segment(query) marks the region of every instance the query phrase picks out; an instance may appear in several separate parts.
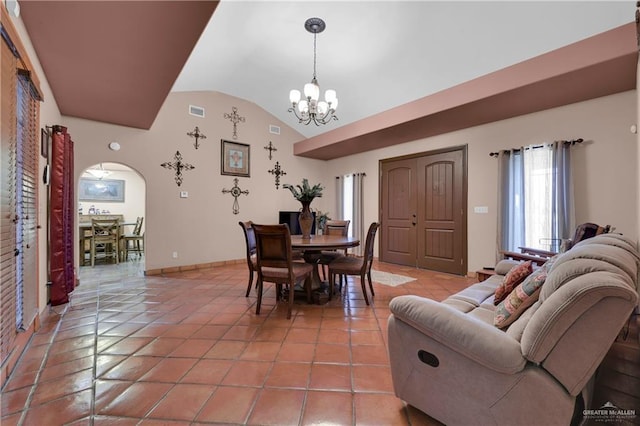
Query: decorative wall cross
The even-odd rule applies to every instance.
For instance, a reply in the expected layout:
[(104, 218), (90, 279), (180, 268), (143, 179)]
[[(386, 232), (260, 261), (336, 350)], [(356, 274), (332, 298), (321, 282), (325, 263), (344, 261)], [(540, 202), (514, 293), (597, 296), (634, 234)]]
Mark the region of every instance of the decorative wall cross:
[(233, 210), (233, 214), (239, 214), (239, 208), (238, 197), (243, 194), (248, 196), (249, 192), (248, 190), (241, 190), (238, 184), (238, 178), (234, 178), (234, 186), (230, 190), (222, 189), (222, 194), (230, 193), (234, 197)]
[(245, 117), (241, 117), (238, 113), (237, 107), (232, 107), (232, 112), (231, 114), (227, 113), (224, 113), (224, 118), (230, 120), (233, 124), (233, 139), (237, 139), (237, 124), (240, 122), (244, 123), (245, 121)]
[(174, 158), (174, 163), (166, 162), (162, 163), (161, 166), (167, 169), (171, 169), (175, 170), (175, 181), (178, 187), (182, 185), (183, 179), (182, 172), (187, 170), (191, 170), (195, 168), (193, 165), (186, 163), (182, 161), (182, 156), (180, 152), (176, 151)]
[(274, 169), (267, 171), (270, 173), (274, 175), (275, 175), (275, 185), (277, 190), (279, 188), (280, 180), (280, 176), (282, 176), (287, 175), (285, 171), (281, 169), (281, 167), (277, 161), (274, 168)]
[(272, 158), (272, 152), (278, 151), (276, 150), (278, 149), (274, 147), (271, 141), (269, 141), (269, 145), (264, 147), (264, 149), (269, 151), (269, 160), (273, 159)]
[(199, 139), (206, 139), (206, 136), (202, 133), (200, 131), (198, 127), (196, 126), (194, 130), (195, 131), (189, 132), (187, 134), (188, 136), (193, 137), (195, 138), (195, 142), (194, 145), (195, 149), (199, 149)]

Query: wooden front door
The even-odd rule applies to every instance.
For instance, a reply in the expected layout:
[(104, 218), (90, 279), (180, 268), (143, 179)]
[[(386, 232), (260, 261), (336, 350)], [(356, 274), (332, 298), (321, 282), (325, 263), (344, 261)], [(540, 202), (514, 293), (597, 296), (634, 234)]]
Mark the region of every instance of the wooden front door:
[(415, 159), (408, 159), (382, 163), (382, 179), (381, 198), (382, 212), (381, 246), (383, 250), (381, 257), (384, 261), (398, 264), (415, 266), (417, 254), (415, 232), (417, 208), (417, 165)]
[(458, 148), (453, 150), (422, 154), (395, 160), (383, 161), (381, 165), (381, 240), (380, 259), (383, 261), (462, 275), (466, 274), (466, 148)]

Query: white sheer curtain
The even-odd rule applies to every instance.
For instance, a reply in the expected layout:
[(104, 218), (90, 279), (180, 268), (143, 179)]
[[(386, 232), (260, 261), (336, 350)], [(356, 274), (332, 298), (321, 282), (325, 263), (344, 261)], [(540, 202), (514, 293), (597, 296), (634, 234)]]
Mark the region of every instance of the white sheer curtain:
[(531, 146), (515, 150), (500, 152), (498, 156), (499, 166), (498, 234), (497, 245), (498, 250), (516, 251), (520, 246), (559, 251), (560, 240), (570, 238), (575, 226), (575, 220), (573, 196), (573, 186), (571, 168), (570, 143), (561, 141), (541, 146)]
[(362, 254), (365, 234), (364, 217), (364, 181), (365, 173), (356, 173), (336, 177), (336, 219), (346, 220), (350, 220), (349, 235), (353, 237), (358, 238), (361, 242), (361, 246), (351, 249), (352, 253), (358, 256)]

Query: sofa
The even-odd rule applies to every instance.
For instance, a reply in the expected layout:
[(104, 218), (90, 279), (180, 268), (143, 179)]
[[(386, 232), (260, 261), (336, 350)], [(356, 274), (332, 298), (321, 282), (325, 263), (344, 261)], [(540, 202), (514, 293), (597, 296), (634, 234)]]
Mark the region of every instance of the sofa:
[[(494, 322), (505, 319), (498, 313), (504, 300), (497, 307), (494, 303), (496, 290), (518, 264), (511, 260), (500, 261), (495, 268), (496, 274), (453, 295), (441, 302), (412, 295), (395, 297), (390, 303), (391, 314), (388, 321), (388, 345), (394, 391), (399, 398), (447, 425), (566, 425), (580, 423), (583, 408), (589, 408), (592, 385), (597, 368), (638, 303), (638, 255), (635, 242), (619, 234), (604, 234), (582, 241), (532, 272), (543, 277), (533, 301), (506, 327), (495, 326)], [(516, 297), (527, 278), (506, 297)]]

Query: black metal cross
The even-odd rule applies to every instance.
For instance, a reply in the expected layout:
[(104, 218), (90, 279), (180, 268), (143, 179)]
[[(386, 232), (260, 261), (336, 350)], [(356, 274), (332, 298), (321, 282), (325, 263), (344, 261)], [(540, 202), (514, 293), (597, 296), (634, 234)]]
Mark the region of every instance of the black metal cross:
[(237, 107), (232, 107), (232, 112), (231, 114), (227, 113), (224, 113), (224, 117), (225, 119), (229, 119), (233, 124), (233, 139), (237, 139), (237, 124), (240, 122), (245, 122), (245, 117), (241, 117), (238, 113)]
[(264, 147), (264, 149), (269, 151), (269, 160), (273, 159), (272, 158), (272, 152), (278, 151), (276, 150), (278, 149), (274, 147), (271, 141), (269, 141), (269, 145)]
[(287, 175), (285, 171), (281, 169), (281, 167), (277, 161), (274, 168), (274, 169), (267, 171), (270, 173), (274, 175), (275, 175), (275, 185), (277, 190), (279, 188), (280, 180), (280, 176), (282, 176)]
[(248, 190), (241, 190), (238, 184), (238, 178), (234, 178), (234, 186), (230, 190), (222, 189), (222, 194), (230, 193), (234, 197), (233, 210), (233, 214), (239, 214), (239, 208), (238, 197), (243, 194), (248, 196), (249, 192)]
[(187, 134), (188, 136), (193, 137), (195, 138), (195, 142), (194, 145), (195, 149), (199, 149), (199, 139), (206, 139), (206, 136), (202, 133), (200, 131), (198, 127), (196, 126), (194, 130), (195, 131), (189, 132)]
[(187, 170), (191, 170), (195, 168), (193, 165), (183, 162), (181, 153), (177, 150), (174, 158), (175, 162), (165, 162), (160, 165), (167, 169), (171, 169), (175, 170), (175, 181), (177, 186), (181, 186), (183, 181), (182, 172)]

